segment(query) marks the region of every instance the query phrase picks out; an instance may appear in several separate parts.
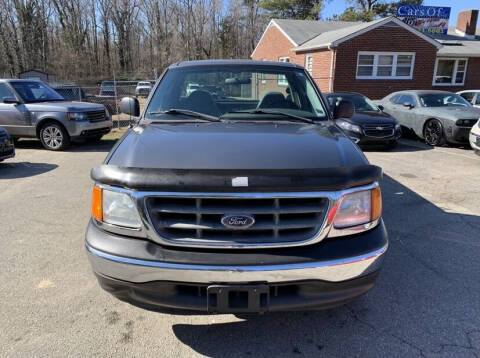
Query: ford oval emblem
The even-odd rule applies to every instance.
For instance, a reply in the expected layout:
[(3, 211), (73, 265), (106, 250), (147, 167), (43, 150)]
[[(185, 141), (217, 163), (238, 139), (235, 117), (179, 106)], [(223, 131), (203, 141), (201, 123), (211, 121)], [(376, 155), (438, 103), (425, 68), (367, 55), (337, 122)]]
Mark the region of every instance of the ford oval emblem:
[(221, 218), (221, 223), (226, 227), (230, 229), (237, 230), (246, 229), (252, 226), (255, 222), (255, 221), (254, 217), (247, 215), (240, 214), (238, 214), (233, 215), (226, 215)]

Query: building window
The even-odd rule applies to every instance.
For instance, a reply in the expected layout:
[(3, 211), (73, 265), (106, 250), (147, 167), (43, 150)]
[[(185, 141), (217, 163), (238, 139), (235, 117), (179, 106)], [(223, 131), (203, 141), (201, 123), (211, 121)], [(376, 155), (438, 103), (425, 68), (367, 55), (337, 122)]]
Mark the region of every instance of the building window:
[[(284, 86), (288, 86), (288, 82), (285, 76), (283, 75), (278, 75), (278, 77), (277, 81), (278, 85)], [(279, 62), (290, 62), (289, 59), (289, 57), (279, 57)]]
[(356, 78), (361, 79), (412, 79), (413, 75), (414, 62), (415, 58), (415, 53), (409, 53), (403, 52), (399, 53), (387, 52), (358, 52)]
[(313, 55), (309, 54), (310, 55), (306, 55), (305, 60), (305, 67), (308, 72), (312, 75), (313, 67)]
[(433, 85), (464, 85), (465, 77), (467, 66), (467, 58), (459, 59), (437, 58), (435, 66)]

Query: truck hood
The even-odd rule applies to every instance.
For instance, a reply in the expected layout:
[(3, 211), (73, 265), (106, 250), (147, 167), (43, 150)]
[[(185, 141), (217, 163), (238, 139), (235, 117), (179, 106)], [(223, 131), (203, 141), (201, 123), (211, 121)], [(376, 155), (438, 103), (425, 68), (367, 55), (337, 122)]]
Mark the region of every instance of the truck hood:
[(105, 107), (101, 104), (97, 104), (85, 102), (54, 101), (46, 101), (48, 102), (43, 102), (29, 103), (25, 104), (26, 108), (31, 111), (40, 112), (81, 112), (103, 110)]
[(462, 119), (478, 119), (480, 116), (480, 108), (472, 107), (455, 107), (422, 107), (421, 111), (423, 114), (435, 117), (435, 116), (443, 118), (448, 118), (453, 120)]
[(346, 167), (366, 165), (368, 162), (362, 152), (330, 121), (319, 124), (275, 123), (239, 122), (206, 123), (142, 124), (130, 130), (112, 151), (105, 163), (123, 167), (166, 169), (248, 170), (261, 169), (317, 169)]

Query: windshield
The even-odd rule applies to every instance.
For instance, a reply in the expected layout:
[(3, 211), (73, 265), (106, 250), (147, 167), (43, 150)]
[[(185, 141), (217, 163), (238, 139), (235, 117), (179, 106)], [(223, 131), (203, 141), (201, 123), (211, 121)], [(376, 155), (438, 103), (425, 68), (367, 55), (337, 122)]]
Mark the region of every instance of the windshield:
[(460, 96), (456, 94), (452, 93), (433, 93), (429, 94), (419, 95), (420, 102), (423, 107), (438, 107), (457, 106), (470, 107), (471, 105), (470, 103)]
[(140, 82), (139, 81), (138, 86), (151, 86), (151, 83), (147, 82)]
[(23, 81), (21, 82), (11, 82), (12, 87), (15, 89), (24, 102), (28, 103), (50, 101), (62, 101), (65, 99), (54, 90), (48, 86), (41, 82), (34, 81), (30, 82)]
[[(284, 68), (277, 66), (255, 65), (234, 66), (230, 65), (204, 66), (169, 69), (164, 76), (156, 90), (146, 111), (145, 119), (160, 120), (173, 119), (167, 115), (160, 113), (171, 109), (188, 110), (216, 117), (231, 118), (237, 120), (254, 118), (259, 120), (272, 118), (279, 119), (278, 115), (267, 114), (266, 112), (281, 112), (312, 119), (326, 119), (326, 113), (321, 101), (314, 87), (303, 71), (295, 68)], [(245, 112), (262, 109), (263, 113), (250, 114)], [(289, 120), (288, 116), (282, 116), (281, 120)]]
[(345, 100), (352, 102), (354, 105), (355, 111), (359, 112), (372, 111), (379, 111), (378, 107), (374, 104), (371, 100), (364, 96), (359, 94), (331, 94), (327, 96), (330, 107), (333, 110), (340, 101)]

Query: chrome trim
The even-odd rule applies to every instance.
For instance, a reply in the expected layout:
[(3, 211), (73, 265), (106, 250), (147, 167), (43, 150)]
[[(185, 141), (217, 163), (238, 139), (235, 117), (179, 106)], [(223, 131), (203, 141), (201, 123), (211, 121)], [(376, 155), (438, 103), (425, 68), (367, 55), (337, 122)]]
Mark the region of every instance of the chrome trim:
[[(247, 248), (274, 248), (300, 246), (314, 244), (319, 242), (329, 235), (333, 222), (327, 222), (329, 212), (344, 195), (359, 191), (370, 190), (379, 187), (378, 181), (367, 185), (336, 191), (283, 192), (172, 192), (150, 191), (139, 191), (101, 184), (94, 184), (102, 189), (116, 191), (128, 194), (136, 204), (142, 224), (140, 232), (158, 244), (180, 247), (213, 248)], [(149, 197), (177, 197), (224, 198), (266, 198), (270, 199), (279, 198), (327, 198), (329, 203), (324, 220), (318, 232), (308, 239), (301, 241), (292, 241), (277, 243), (258, 243), (246, 244), (224, 243), (210, 243), (203, 241), (197, 243), (193, 241), (174, 241), (161, 237), (156, 231), (152, 223), (147, 209), (146, 200), (144, 200)], [(106, 225), (100, 226), (96, 223), (100, 227), (107, 231), (114, 230), (111, 232), (127, 236), (131, 234), (131, 229), (123, 228), (119, 226)], [(344, 229), (335, 229), (335, 236), (349, 235), (353, 229), (354, 233), (362, 232), (354, 228), (346, 228)], [(369, 230), (376, 226), (375, 224), (363, 231)]]
[(99, 228), (106, 231), (117, 234), (143, 238), (146, 238), (147, 236), (143, 229), (143, 228), (138, 229), (125, 227), (105, 222), (101, 222), (94, 218), (92, 218), (93, 223)]
[(380, 218), (377, 219), (371, 222), (359, 225), (353, 227), (339, 228), (335, 228), (333, 225), (329, 232), (328, 237), (335, 237), (351, 235), (356, 234), (370, 230), (374, 228), (379, 224)]
[(154, 281), (168, 281), (198, 283), (228, 283), (265, 282), (269, 283), (308, 280), (320, 280), (334, 282), (349, 280), (370, 273), (379, 269), (388, 246), (386, 245), (381, 248), (365, 254), (347, 258), (324, 261), (278, 265), (250, 265), (246, 266), (234, 265), (228, 266), (179, 264), (164, 262), (142, 260), (112, 255), (95, 249), (87, 245), (87, 254), (93, 269), (98, 274), (129, 282), (140, 283)]

